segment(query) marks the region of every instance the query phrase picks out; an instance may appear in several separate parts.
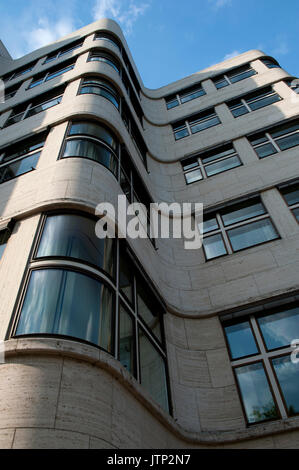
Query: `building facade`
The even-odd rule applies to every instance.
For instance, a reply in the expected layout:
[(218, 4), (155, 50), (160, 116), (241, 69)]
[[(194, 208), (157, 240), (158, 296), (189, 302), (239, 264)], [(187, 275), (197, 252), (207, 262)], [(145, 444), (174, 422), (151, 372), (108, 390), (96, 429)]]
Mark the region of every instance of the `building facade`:
[[(111, 20), (100, 20), (17, 60), (12, 59), (2, 43), (0, 49), (1, 77), (5, 85), (5, 101), (0, 106), (0, 337), (4, 351), (0, 371), (0, 448), (295, 448), (299, 446), (299, 367), (292, 341), (299, 338), (298, 282), (299, 278), (299, 103), (292, 77), (274, 59), (255, 49), (156, 90), (145, 89), (119, 26)], [(101, 201), (117, 204), (118, 195), (126, 195), (127, 204), (140, 201), (148, 208), (151, 202), (204, 203), (203, 247), (186, 251), (183, 239), (151, 239), (151, 233), (145, 239), (98, 239), (94, 227), (102, 214), (95, 209)]]

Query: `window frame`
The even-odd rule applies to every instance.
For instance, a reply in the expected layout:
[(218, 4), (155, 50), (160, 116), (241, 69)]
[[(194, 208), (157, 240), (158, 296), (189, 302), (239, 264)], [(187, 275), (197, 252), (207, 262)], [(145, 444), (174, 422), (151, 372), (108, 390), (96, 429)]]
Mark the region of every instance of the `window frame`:
[[(278, 102), (283, 101), (283, 99), (271, 86), (267, 86), (256, 90), (255, 92), (249, 93), (233, 99), (226, 102), (226, 104), (232, 115), (235, 119), (242, 116), (259, 110)], [(278, 97), (278, 99), (272, 103), (266, 104), (253, 110), (251, 107), (252, 104), (257, 103), (269, 98), (269, 97), (274, 96)], [(234, 111), (241, 108), (245, 108), (246, 112), (239, 115), (235, 115)], [(262, 91), (268, 89), (270, 90), (268, 92)]]
[[(222, 122), (214, 108), (209, 108), (197, 114), (189, 116), (185, 118), (175, 122), (171, 123), (175, 143), (183, 138), (199, 133), (216, 126), (223, 123)], [(192, 128), (201, 123), (207, 122), (212, 120), (217, 118), (218, 122), (217, 123), (199, 130), (192, 132)], [(184, 136), (177, 138), (176, 134), (183, 131), (188, 132)], [(179, 127), (178, 124), (182, 124)]]
[[(221, 89), (239, 82), (258, 74), (258, 73), (251, 65), (251, 63), (249, 63), (241, 66), (239, 66), (229, 70), (223, 74), (221, 75), (217, 75), (211, 78), (217, 90)], [(231, 81), (231, 78), (233, 78), (248, 72), (248, 71), (252, 71), (253, 73), (249, 76), (236, 81)], [(226, 81), (228, 83), (227, 84), (221, 87), (217, 87), (217, 84), (222, 81)], [(243, 71), (239, 71), (240, 69), (244, 69)]]
[[(173, 109), (175, 107), (179, 106), (188, 102), (206, 95), (206, 93), (204, 89), (203, 88), (201, 83), (192, 86), (185, 89), (179, 91), (174, 94), (164, 97), (165, 103), (167, 110)], [(202, 92), (201, 94), (197, 96), (186, 101), (182, 101), (183, 97), (191, 96), (198, 92)], [(171, 102), (177, 100), (178, 104), (174, 106), (170, 107), (168, 106)]]
[[(286, 149), (281, 149), (276, 141), (280, 142), (279, 141), (285, 138), (289, 137), (298, 133), (299, 135), (299, 129), (280, 135), (277, 137), (272, 137), (271, 133), (283, 126), (285, 126), (290, 122), (290, 126), (295, 125), (297, 121), (299, 126), (299, 120), (294, 120), (288, 121), (277, 126), (273, 126), (264, 130), (259, 131), (253, 134), (248, 134), (247, 139), (254, 150), (259, 160), (263, 160), (263, 159), (294, 148), (299, 145), (299, 144), (290, 147)], [(271, 144), (276, 151), (264, 157), (260, 157), (256, 149), (267, 144)], [(267, 140), (263, 142), (256, 144), (251, 143), (257, 135), (264, 135)]]

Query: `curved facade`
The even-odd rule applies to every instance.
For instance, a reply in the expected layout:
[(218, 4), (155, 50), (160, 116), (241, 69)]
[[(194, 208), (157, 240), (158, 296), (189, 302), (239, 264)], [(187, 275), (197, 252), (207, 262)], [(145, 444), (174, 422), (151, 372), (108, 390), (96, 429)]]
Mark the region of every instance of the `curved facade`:
[[(5, 358), (0, 368), (0, 448), (296, 448), (299, 444), (299, 364), (291, 360), (291, 341), (299, 337), (298, 279), (299, 203), (298, 123), (299, 103), (290, 75), (262, 51), (253, 50), (154, 91), (144, 87), (119, 26), (111, 20), (101, 20), (20, 59), (12, 61), (3, 47), (0, 63), (7, 100), (0, 105), (0, 339), (4, 341)], [(98, 240), (94, 231), (96, 206), (102, 202), (116, 203), (118, 195), (125, 194), (128, 202), (202, 202), (204, 206), (204, 244), (200, 250), (184, 250), (184, 239), (135, 239)]]

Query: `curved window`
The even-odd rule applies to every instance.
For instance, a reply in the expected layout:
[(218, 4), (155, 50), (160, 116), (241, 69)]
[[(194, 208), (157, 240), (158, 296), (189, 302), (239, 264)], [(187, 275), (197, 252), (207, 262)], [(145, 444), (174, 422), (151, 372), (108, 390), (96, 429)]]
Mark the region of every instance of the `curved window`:
[(87, 262), (98, 267), (112, 276), (114, 275), (115, 249), (114, 239), (100, 239), (96, 236), (95, 229), (95, 220), (85, 216), (76, 214), (58, 214), (56, 215), (49, 215), (46, 220), (43, 230), (43, 235), (40, 241), (37, 251), (36, 258), (53, 257), (61, 257), (72, 258)]
[(103, 284), (90, 276), (67, 269), (51, 269), (37, 269), (31, 272), (27, 290), (16, 331), (16, 336), (41, 333), (68, 336), (81, 339), (97, 345), (109, 352), (112, 352), (112, 319), (113, 297), (112, 292)]
[(112, 44), (118, 48), (120, 51), (120, 46), (116, 38), (108, 33), (101, 31), (100, 31), (95, 34), (94, 40), (104, 40)]
[(111, 66), (112, 67), (120, 74), (120, 66), (116, 59), (111, 55), (106, 53), (102, 51), (92, 51), (88, 59), (89, 63), (91, 61), (97, 61), (104, 62)]
[(98, 162), (110, 170), (117, 178), (118, 170), (118, 142), (111, 132), (104, 127), (96, 123), (84, 122), (79, 122), (77, 123), (73, 123), (69, 131), (69, 136), (66, 141), (62, 158), (77, 157), (86, 158)]
[(119, 105), (120, 99), (118, 93), (114, 87), (110, 83), (103, 79), (95, 77), (88, 77), (84, 79), (84, 80), (80, 89), (80, 94), (94, 94), (102, 96), (109, 100), (113, 104), (119, 109)]

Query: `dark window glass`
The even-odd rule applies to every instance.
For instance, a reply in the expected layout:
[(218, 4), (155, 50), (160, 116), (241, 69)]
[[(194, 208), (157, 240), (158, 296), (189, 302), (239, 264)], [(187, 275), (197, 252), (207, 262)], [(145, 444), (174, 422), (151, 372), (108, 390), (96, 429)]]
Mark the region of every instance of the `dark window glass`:
[(277, 377), (277, 378), (285, 400), (287, 407), (288, 415), (292, 416), (299, 413), (299, 369), (298, 364), (292, 363), (290, 355), (282, 357), (271, 360)]
[(90, 56), (88, 60), (89, 61), (99, 61), (104, 62), (111, 66), (113, 68), (119, 73), (120, 73), (120, 67), (116, 60), (114, 58), (107, 54), (103, 52), (93, 52)]
[(279, 147), (282, 151), (293, 147), (299, 145), (299, 133), (297, 133), (283, 138), (277, 139), (276, 142)]
[(288, 205), (291, 206), (295, 204), (299, 203), (299, 187), (295, 186), (289, 186), (291, 187), (282, 188), (281, 191)]
[(42, 236), (37, 253), (37, 257), (67, 257), (74, 258), (85, 261), (97, 266), (107, 272), (112, 276), (114, 272), (114, 240), (109, 238), (101, 239), (96, 236), (95, 229), (96, 221), (92, 219), (79, 215), (65, 214), (53, 215), (47, 217)]
[(122, 306), (120, 306), (119, 331), (119, 360), (124, 367), (131, 373), (135, 375), (136, 366), (135, 365), (135, 343), (134, 322), (132, 318)]
[(205, 166), (205, 169), (208, 177), (225, 171), (239, 166), (241, 165), (241, 163), (238, 157), (236, 156), (235, 156), (230, 158)]
[(144, 281), (137, 280), (137, 305), (138, 313), (152, 331), (159, 339), (161, 341), (162, 337), (161, 332), (160, 322), (160, 318), (158, 312), (158, 308), (155, 304), (153, 300), (153, 294), (145, 284)]
[(224, 78), (221, 78), (214, 82), (217, 89), (220, 89), (224, 87), (229, 86), (229, 85), (228, 81)]
[(53, 99), (41, 104), (34, 107), (29, 110), (26, 116), (27, 117), (29, 117), (39, 113), (52, 107), (60, 103), (62, 99), (62, 96)]
[(261, 99), (257, 100), (253, 102), (248, 102), (249, 107), (253, 110), (253, 111), (269, 105), (276, 102), (280, 101), (282, 99), (275, 93), (270, 96), (265, 97)]
[(179, 105), (179, 103), (177, 99), (175, 99), (166, 103), (167, 109), (171, 109)]
[(272, 68), (280, 68), (280, 66), (277, 62), (272, 59), (261, 59), (261, 60), (267, 67), (271, 69)]
[(273, 145), (271, 144), (273, 143), (267, 143), (269, 144), (262, 145), (256, 148), (255, 149), (259, 157), (260, 158), (264, 158), (270, 155), (277, 153), (277, 151)]
[(117, 140), (110, 130), (108, 130), (102, 126), (96, 123), (87, 121), (85, 122), (74, 122), (71, 127), (69, 134), (72, 135), (88, 135), (102, 140), (115, 150), (117, 150), (118, 144)]
[(81, 157), (90, 159), (97, 162), (101, 164), (112, 171), (112, 172), (116, 177), (117, 173), (118, 164), (116, 156), (107, 148), (103, 145), (97, 142), (92, 141), (87, 139), (81, 139), (77, 138), (79, 139), (67, 140), (65, 150), (62, 158), (77, 157)]
[(102, 32), (97, 32), (95, 36), (95, 40), (104, 40), (109, 42), (115, 46), (120, 50), (120, 46), (117, 39), (113, 36), (108, 33)]
[(203, 120), (194, 124), (190, 123), (191, 130), (192, 134), (199, 132), (206, 129), (214, 126), (220, 123), (218, 116), (217, 116), (206, 119), (206, 118)]
[(297, 208), (292, 211), (297, 221), (299, 222), (299, 208)]
[(148, 392), (155, 401), (167, 412), (169, 411), (165, 363), (162, 357), (146, 336), (142, 329), (139, 327), (139, 340), (140, 362), (140, 368), (141, 384)]
[(125, 295), (132, 304), (133, 302), (133, 295), (134, 277), (133, 272), (134, 274), (134, 269), (130, 260), (126, 254), (122, 251), (120, 252), (119, 280), (119, 288)]
[(227, 232), (233, 249), (235, 251), (237, 251), (269, 241), (277, 239), (278, 235), (272, 223), (269, 219), (266, 219), (248, 224), (232, 229)]
[(268, 350), (279, 348), (290, 345), (293, 339), (299, 338), (299, 307), (287, 309), (270, 315), (268, 315), (258, 318), (258, 322), (266, 344)]
[(235, 368), (236, 375), (242, 397), (247, 419), (249, 423), (255, 423), (272, 419), (280, 417), (279, 416), (268, 382), (262, 363), (257, 363), (249, 365)]
[(112, 319), (113, 297), (109, 289), (100, 282), (86, 275), (68, 270), (56, 269), (45, 269), (32, 271), (15, 336), (31, 334), (52, 334), (69, 336), (88, 341), (97, 345), (109, 352), (112, 352), (112, 334), (111, 327)]
[(200, 169), (195, 169), (197, 170), (194, 170), (185, 174), (185, 177), (187, 184), (191, 184), (192, 183), (203, 179), (202, 173)]
[(119, 108), (119, 96), (116, 90), (111, 84), (104, 80), (99, 79), (94, 77), (90, 77), (85, 79), (82, 86), (80, 90), (80, 94), (96, 94), (104, 97), (114, 104), (118, 110)]
[(6, 165), (0, 167), (0, 183), (2, 183), (21, 175), (29, 172), (35, 169), (39, 159), (41, 151), (27, 157), (16, 161)]
[[(232, 75), (233, 73), (232, 71), (231, 74), (228, 74), (230, 81), (233, 83), (243, 80), (256, 74), (256, 73), (253, 69), (249, 69), (245, 71), (237, 74), (238, 75)], [(236, 73), (235, 71), (234, 73)]]
[(9, 238), (10, 232), (7, 230), (4, 230), (0, 231), (0, 261), (4, 252), (7, 242)]
[(210, 217), (212, 218), (208, 218), (204, 219), (203, 224), (203, 233), (207, 233), (218, 229), (219, 227), (217, 219), (214, 217)]
[(251, 355), (257, 354), (259, 352), (251, 329), (249, 321), (245, 321), (237, 324), (225, 327), (225, 331), (228, 342), (231, 355), (232, 359), (236, 359)]
[(233, 210), (228, 208), (222, 211), (222, 219), (225, 226), (237, 223), (250, 218), (265, 214), (266, 212), (264, 206), (259, 202), (254, 203), (254, 200), (252, 203), (244, 206), (239, 207)]

